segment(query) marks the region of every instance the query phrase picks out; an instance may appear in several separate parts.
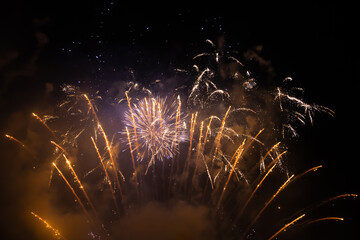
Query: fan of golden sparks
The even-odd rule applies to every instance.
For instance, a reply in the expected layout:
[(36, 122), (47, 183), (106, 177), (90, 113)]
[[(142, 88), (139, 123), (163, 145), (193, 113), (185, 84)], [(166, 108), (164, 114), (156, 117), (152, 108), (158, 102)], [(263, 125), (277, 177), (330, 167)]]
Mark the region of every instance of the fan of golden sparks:
[[(286, 155), (281, 142), (277, 142), (268, 148), (261, 140), (261, 136), (268, 129), (258, 129), (255, 134), (238, 133), (231, 127), (232, 115), (241, 111), (257, 114), (254, 110), (228, 105), (225, 111), (217, 115), (204, 116), (201, 111), (188, 112), (179, 96), (162, 98), (153, 96), (151, 92), (145, 97), (139, 99), (130, 97), (130, 91), (126, 91), (124, 101), (119, 101), (126, 103), (127, 110), (122, 119), (124, 124), (122, 144), (129, 157), (120, 159), (116, 153), (118, 144), (109, 138), (102, 125), (103, 118), (99, 117), (95, 101), (72, 86), (67, 86), (66, 89), (71, 89), (71, 95), (81, 105), (87, 105), (87, 112), (78, 110), (76, 114), (82, 114), (92, 120), (90, 125), (94, 128), (94, 134), (88, 137), (89, 145), (96, 154), (99, 168), (102, 172), (113, 202), (113, 210), (119, 216), (123, 216), (131, 206), (143, 204), (150, 200), (157, 199), (160, 189), (169, 201), (177, 195), (189, 203), (203, 204), (209, 207), (214, 218), (220, 215), (228, 216), (227, 232), (234, 226), (242, 226), (241, 234), (236, 236), (236, 239), (246, 239), (263, 214), (292, 183), (302, 177), (323, 167), (316, 166), (296, 175), (285, 174), (284, 180), (273, 194), (268, 197), (263, 206), (251, 204), (276, 170), (280, 169)], [(100, 230), (110, 223), (103, 219), (104, 213), (99, 213), (99, 209), (91, 199), (92, 186), (82, 184), (86, 181), (76, 171), (76, 165), (73, 161), (77, 156), (67, 149), (69, 142), (74, 143), (85, 129), (77, 130), (75, 135), (71, 130), (60, 136), (44, 118), (34, 113), (31, 115), (51, 133), (51, 144), (56, 150), (56, 156), (49, 166), (58, 173), (76, 201), (94, 235), (99, 239), (105, 236)], [(187, 103), (200, 105), (201, 109), (215, 96), (230, 98), (229, 93), (220, 89), (211, 81), (212, 71), (207, 68), (201, 72), (196, 65), (199, 74), (190, 92)], [(282, 227), (268, 236), (269, 240), (276, 238), (280, 234), (299, 223), (312, 224), (321, 221), (343, 221), (341, 217), (324, 217), (305, 221), (312, 209), (342, 198), (357, 197), (357, 194), (342, 194), (330, 198), (310, 207), (298, 211), (293, 218)], [(281, 111), (285, 110), (284, 103), (290, 102), (303, 110), (290, 112), (299, 122), (304, 123), (307, 116), (312, 120), (313, 111), (324, 111), (333, 116), (334, 111), (321, 106), (308, 104), (278, 88), (273, 99), (279, 103)], [(54, 238), (65, 239), (59, 231), (33, 212), (30, 213), (52, 231)], [(266, 153), (248, 166), (242, 162), (256, 150)], [(149, 184), (145, 177), (152, 166), (153, 188), (149, 190)], [(26, 149), (26, 144), (6, 133), (7, 138)], [(132, 166), (130, 173), (120, 168), (119, 161), (125, 162)], [(246, 72), (248, 86), (254, 84), (250, 74)], [(215, 51), (216, 62), (220, 62), (222, 57), (219, 51)], [(243, 63), (232, 57), (227, 58), (244, 67)], [(296, 133), (290, 124), (286, 124), (282, 126)], [(74, 104), (67, 108), (68, 114), (75, 109)], [(137, 196), (135, 202), (129, 202), (133, 193)], [(162, 163), (161, 174), (158, 170), (156, 162)], [(100, 142), (104, 143), (105, 149), (99, 148)], [(204, 53), (196, 56), (197, 58), (210, 54)], [(69, 101), (59, 106), (64, 107), (69, 105)], [(254, 174), (254, 169), (260, 169), (259, 174)], [(247, 216), (250, 206), (253, 214)], [(73, 182), (68, 179), (69, 173), (73, 178)], [(237, 203), (228, 207), (228, 202)], [(243, 189), (241, 197), (237, 193)], [(153, 192), (153, 196), (148, 197), (149, 192)], [(156, 184), (160, 178), (162, 184)]]

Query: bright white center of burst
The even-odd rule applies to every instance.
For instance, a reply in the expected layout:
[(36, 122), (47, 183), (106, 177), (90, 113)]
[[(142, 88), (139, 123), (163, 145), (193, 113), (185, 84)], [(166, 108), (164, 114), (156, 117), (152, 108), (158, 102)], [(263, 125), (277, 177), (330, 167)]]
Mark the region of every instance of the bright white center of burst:
[(180, 111), (179, 101), (171, 101), (164, 98), (145, 98), (130, 106), (132, 107), (125, 114), (124, 122), (129, 131), (129, 136), (128, 141), (134, 151), (137, 155), (139, 160), (147, 159), (162, 160), (173, 157), (178, 148), (178, 144), (185, 139), (184, 134), (185, 129)]

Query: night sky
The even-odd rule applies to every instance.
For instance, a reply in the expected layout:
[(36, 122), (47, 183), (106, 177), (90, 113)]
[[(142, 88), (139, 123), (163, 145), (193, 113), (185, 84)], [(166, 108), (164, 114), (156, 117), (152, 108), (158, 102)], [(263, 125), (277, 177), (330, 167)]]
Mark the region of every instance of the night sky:
[[(312, 183), (307, 183), (313, 190), (314, 199), (322, 199), (345, 193), (360, 193), (357, 179), (358, 149), (357, 145), (358, 127), (358, 81), (359, 77), (358, 24), (354, 6), (328, 3), (324, 4), (308, 3), (289, 4), (226, 2), (210, 2), (199, 5), (187, 5), (181, 2), (175, 2), (162, 5), (136, 3), (132, 4), (106, 0), (102, 1), (49, 1), (45, 3), (12, 1), (1, 6), (0, 25), (0, 142), (1, 209), (0, 234), (2, 239), (36, 239), (29, 218), (24, 217), (29, 193), (23, 186), (21, 174), (32, 168), (32, 162), (17, 161), (19, 147), (2, 136), (9, 134), (23, 140), (29, 133), (31, 113), (53, 111), (49, 106), (58, 104), (59, 90), (64, 83), (77, 85), (86, 92), (98, 91), (103, 95), (120, 79), (126, 81), (134, 80), (149, 87), (157, 78), (162, 81), (171, 78), (174, 69), (191, 69), (193, 56), (209, 49), (206, 38), (218, 45), (224, 39), (223, 51), (243, 60), (248, 50), (261, 49), (260, 56), (267, 61), (267, 69), (258, 72), (258, 63), (249, 61), (248, 66), (254, 77), (260, 81), (269, 73), (276, 79), (282, 79), (290, 75), (304, 91), (304, 98), (334, 110), (335, 117), (320, 114), (315, 117), (314, 124), (299, 127), (299, 137), (289, 142), (289, 151), (297, 163), (290, 161), (290, 168), (304, 168), (322, 164), (324, 166)], [(345, 222), (325, 222), (297, 232), (297, 236), (288, 237), (280, 235), (278, 239), (351, 239), (359, 234), (359, 199), (339, 200), (325, 215), (344, 216)]]

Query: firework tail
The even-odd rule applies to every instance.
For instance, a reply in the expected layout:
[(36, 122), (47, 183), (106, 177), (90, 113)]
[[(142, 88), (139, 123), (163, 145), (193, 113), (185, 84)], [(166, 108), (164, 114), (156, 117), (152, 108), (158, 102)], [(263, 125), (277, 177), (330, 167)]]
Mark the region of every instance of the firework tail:
[(54, 138), (55, 139), (57, 140), (57, 138), (53, 130), (51, 130), (51, 129), (45, 122), (45, 121), (36, 114), (34, 113), (32, 113), (32, 117), (33, 116), (43, 124), (52, 135)]
[(244, 232), (241, 238), (239, 239), (244, 239), (246, 235), (250, 229), (257, 221), (266, 208), (268, 207), (280, 192), (287, 186), (288, 186), (289, 182), (293, 179), (294, 175), (292, 175), (286, 180), (284, 184), (282, 184), (275, 194), (265, 203), (265, 205), (258, 213), (247, 228)]
[(215, 116), (211, 116), (209, 122), (207, 126), (207, 129), (204, 137), (203, 148), (204, 150), (205, 148), (205, 147), (207, 140), (208, 135), (211, 130), (210, 126), (211, 127), (212, 120), (214, 117)]
[[(197, 175), (198, 161), (200, 155), (202, 150), (202, 142), (203, 134), (202, 136), (203, 128), (203, 122), (204, 124), (203, 120), (200, 125), (199, 135), (199, 139), (198, 141), (196, 155), (194, 163), (194, 168), (192, 173), (190, 173), (190, 178), (189, 185), (191, 186), (194, 180), (194, 177)], [(187, 194), (189, 195), (191, 188), (190, 188)]]
[(58, 229), (57, 229), (52, 226), (45, 220), (35, 213), (33, 212), (31, 212), (32, 215), (40, 221), (45, 224), (46, 228), (50, 229), (53, 233), (56, 238), (58, 239), (62, 239), (66, 240), (67, 239), (63, 236), (61, 234)]
[(250, 142), (244, 150), (244, 153), (243, 154), (245, 155), (250, 147), (250, 145), (251, 147), (253, 143), (264, 130), (264, 128), (262, 129), (253, 137), (252, 138)]
[(257, 185), (255, 189), (254, 189), (245, 203), (235, 219), (235, 222), (239, 219), (248, 205), (249, 203), (252, 199), (257, 191), (264, 181), (272, 171), (275, 168), (277, 160), (280, 159), (281, 156), (287, 152), (285, 151), (280, 154), (268, 165), (268, 169), (264, 172), (266, 172), (262, 179), (261, 180)]
[[(221, 202), (223, 198), (227, 187), (232, 175), (235, 170), (237, 164), (243, 152), (246, 139), (244, 139), (244, 140), (237, 150), (236, 151), (234, 155), (236, 154), (235, 160), (233, 166), (232, 164), (231, 169), (229, 175), (225, 184), (223, 188), (217, 204), (217, 209), (221, 208), (220, 207)], [(231, 166), (231, 162), (230, 160), (230, 164)]]
[(6, 137), (11, 140), (19, 144), (24, 148), (25, 148), (25, 144), (23, 143), (19, 140), (7, 134), (5, 134), (5, 138)]
[[(228, 115), (231, 108), (231, 106), (230, 105), (222, 121), (220, 129), (216, 137), (215, 138), (212, 148), (212, 150), (213, 150), (215, 146), (215, 149), (213, 153), (213, 157), (211, 163), (210, 172), (212, 171), (214, 162), (217, 155), (217, 152), (219, 148), (223, 130), (225, 126), (226, 119)], [(212, 155), (211, 153), (210, 155)]]
[(196, 122), (197, 117), (198, 113), (197, 111), (195, 114), (192, 114), (191, 119), (190, 131), (190, 135), (189, 146), (187, 156), (185, 163), (184, 170), (186, 172), (188, 168), (190, 163), (189, 162), (191, 156), (192, 144), (193, 138)]
[(65, 155), (70, 156), (70, 155), (65, 149), (55, 142), (54, 141), (50, 141), (50, 143), (54, 145), (62, 151)]
[(287, 230), (289, 227), (293, 225), (298, 221), (304, 217), (305, 217), (305, 214), (304, 214), (300, 216), (288, 223), (283, 226), (285, 227), (283, 227), (270, 237), (268, 240), (272, 240), (273, 239), (277, 236), (282, 232)]
[(96, 210), (85, 189), (78, 177), (75, 171), (71, 165), (71, 163), (65, 155), (64, 153), (63, 156), (66, 162), (74, 177), (76, 181), (79, 185), (79, 187), (83, 193), (86, 199), (94, 213), (97, 218), (98, 216), (97, 212)]
[[(188, 151), (186, 160), (185, 161), (183, 172), (186, 180), (185, 179), (184, 186), (184, 190), (185, 194), (187, 193), (188, 189), (188, 185), (191, 184), (192, 177), (190, 173), (190, 161), (192, 149), (193, 136), (194, 136), (195, 129), (198, 112), (194, 113), (196, 114), (192, 114), (191, 118), (190, 131), (190, 139)], [(196, 166), (196, 161), (195, 164)], [(191, 183), (188, 183), (189, 182)]]
[(320, 218), (306, 222), (305, 224), (308, 225), (322, 221), (326, 221), (330, 220), (337, 221), (344, 221), (344, 218), (338, 217), (322, 217), (324, 218)]
[(137, 154), (139, 154), (139, 146), (137, 133), (136, 126), (135, 117), (134, 119), (133, 111), (131, 106), (130, 99), (128, 95), (128, 94), (127, 90), (125, 93), (127, 101), (131, 116), (133, 125), (135, 138), (136, 148)]
[(319, 207), (331, 201), (333, 201), (337, 199), (349, 197), (353, 197), (355, 198), (359, 196), (356, 194), (343, 194), (335, 196), (323, 201), (315, 207)]
[(114, 191), (111, 181), (105, 166), (102, 160), (102, 158), (99, 151), (97, 146), (93, 138), (91, 136), (91, 139), (93, 143), (94, 147), (96, 151), (100, 162), (106, 177), (106, 179), (110, 189), (114, 203), (117, 210), (119, 213), (119, 206), (118, 206)]
[[(178, 149), (178, 140), (177, 142), (178, 136), (178, 130), (180, 122), (181, 112), (181, 101), (180, 96), (179, 94), (177, 98), (178, 100), (178, 106), (176, 114), (175, 123), (175, 130), (174, 139), (171, 146), (176, 152)], [(174, 156), (171, 160), (171, 163), (169, 180), (168, 195), (170, 194), (173, 178), (173, 174), (175, 170), (174, 169), (175, 159)], [(177, 160), (178, 160), (179, 156), (179, 154), (176, 156)], [(175, 162), (179, 163), (179, 161), (177, 161)], [(179, 169), (178, 165), (177, 168), (178, 169)]]
[(90, 100), (86, 94), (82, 95), (84, 96), (88, 103), (92, 111), (97, 123), (98, 128), (100, 131), (104, 139), (109, 155), (110, 159), (112, 163), (115, 175), (117, 186), (118, 184), (118, 187), (120, 195), (120, 201), (122, 198), (122, 192), (120, 183), (118, 175), (118, 171), (124, 180), (125, 179), (123, 175), (120, 170), (118, 170), (116, 163), (112, 155), (111, 147), (110, 146), (107, 136), (100, 123), (99, 119), (93, 106)]
[(176, 114), (175, 126), (175, 130), (174, 139), (172, 143), (172, 148), (177, 147), (176, 145), (175, 147), (175, 141), (177, 144), (178, 140), (177, 142), (178, 129), (180, 121), (181, 113), (181, 100), (179, 94), (178, 96), (178, 106)]
[[(269, 155), (271, 159), (274, 160), (274, 158), (271, 153), (276, 149), (277, 149), (280, 144), (280, 142), (279, 142), (275, 144), (266, 152), (266, 154), (261, 158), (263, 159), (259, 162), (261, 162), (261, 161), (265, 163), (266, 158), (267, 158)], [(256, 163), (250, 171), (249, 170), (250, 176), (257, 168), (258, 170), (258, 166)], [(271, 162), (266, 169), (263, 171), (266, 172), (269, 168), (270, 166), (271, 168)], [(255, 181), (253, 182), (257, 182), (257, 181), (260, 176), (260, 174)]]
[(22, 142), (14, 137), (7, 134), (5, 134), (5, 137), (12, 141), (13, 141), (20, 145), (26, 152), (30, 154), (30, 155), (34, 160), (38, 160), (34, 155), (34, 153)]
[(138, 200), (140, 200), (140, 195), (138, 187), (139, 183), (137, 176), (136, 170), (135, 159), (134, 161), (133, 151), (130, 139), (130, 135), (127, 127), (126, 126), (126, 131), (128, 139), (129, 147), (130, 152), (132, 161), (133, 169), (134, 170), (133, 175), (135, 178), (135, 182), (136, 180), (135, 184)]
[(57, 166), (54, 161), (53, 163), (52, 163), (55, 168), (56, 168), (58, 172), (65, 182), (75, 197), (77, 201), (81, 207), (82, 210), (87, 218), (92, 221), (92, 220), (85, 207), (81, 200), (76, 193), (66, 178), (61, 171)]
[(314, 209), (318, 208), (328, 203), (329, 202), (333, 201), (338, 199), (351, 197), (356, 198), (359, 196), (356, 194), (341, 194), (336, 196), (335, 196), (322, 201), (320, 203), (311, 205), (311, 206), (304, 208), (298, 211), (291, 216), (293, 216), (297, 215), (303, 212), (310, 212)]

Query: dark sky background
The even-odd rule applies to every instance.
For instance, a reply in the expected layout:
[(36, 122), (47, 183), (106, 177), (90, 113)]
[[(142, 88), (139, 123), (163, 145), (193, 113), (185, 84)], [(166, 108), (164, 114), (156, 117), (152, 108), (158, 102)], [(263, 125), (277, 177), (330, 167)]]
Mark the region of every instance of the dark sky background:
[[(27, 127), (16, 125), (17, 118), (29, 118), (31, 112), (44, 111), (43, 107), (50, 103), (56, 103), (56, 92), (63, 83), (75, 84), (86, 90), (101, 89), (119, 79), (129, 79), (129, 69), (133, 69), (137, 81), (144, 83), (166, 78), (172, 68), (191, 68), (191, 58), (204, 50), (206, 38), (216, 42), (219, 37), (224, 37), (227, 51), (241, 53), (262, 45), (262, 57), (271, 63), (279, 79), (291, 75), (306, 91), (305, 95), (310, 101), (329, 107), (335, 111), (335, 117), (319, 116), (314, 124), (300, 129), (300, 137), (289, 144), (289, 150), (307, 166), (324, 165), (319, 180), (315, 183), (318, 195), (324, 198), (344, 193), (359, 193), (357, 140), (358, 132), (358, 81), (359, 77), (358, 24), (354, 6), (328, 3), (324, 4), (308, 3), (289, 4), (226, 2), (210, 2), (200, 5), (186, 5), (181, 2), (169, 3), (165, 6), (139, 3), (125, 4), (115, 1), (50, 1), (43, 3), (36, 1), (12, 1), (1, 6), (0, 23), (0, 88), (1, 208), (0, 233), (3, 239), (20, 239), (28, 233), (28, 226), (24, 226), (20, 216), (22, 194), (11, 187), (18, 170), (30, 167), (25, 163), (16, 163), (9, 151), (18, 151), (4, 136), (5, 132), (20, 138), (27, 134), (22, 131)], [(308, 231), (319, 237), (324, 236), (328, 239), (349, 239), (360, 234), (358, 227), (359, 200), (350, 200), (337, 205), (337, 215), (345, 217), (345, 222), (312, 228)], [(308, 238), (306, 231), (299, 237)], [(55, 93), (50, 94), (53, 87)]]

